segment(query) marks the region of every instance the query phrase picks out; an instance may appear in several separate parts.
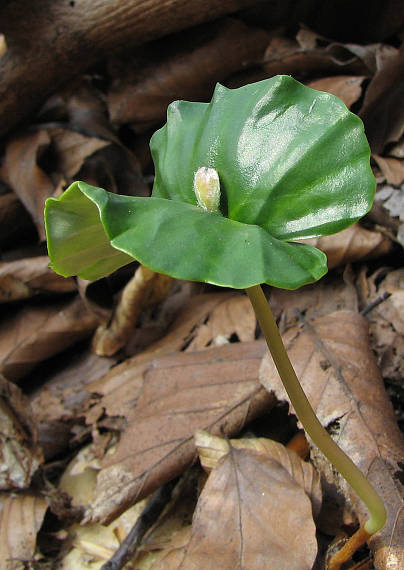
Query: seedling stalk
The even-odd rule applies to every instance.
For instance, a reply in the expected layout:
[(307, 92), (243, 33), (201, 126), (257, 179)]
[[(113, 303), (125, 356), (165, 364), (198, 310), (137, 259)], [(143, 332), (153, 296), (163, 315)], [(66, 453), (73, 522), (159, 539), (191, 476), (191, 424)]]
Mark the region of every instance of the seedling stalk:
[(306, 431), (314, 443), (348, 482), (368, 508), (370, 515), (363, 528), (369, 536), (380, 530), (386, 522), (386, 510), (382, 501), (370, 483), (349, 457), (341, 450), (321, 424), (316, 415), (301, 386), (288, 356), (272, 312), (260, 285), (258, 285), (245, 289), (248, 295), (266, 340), (268, 347), (287, 393), (298, 417)]

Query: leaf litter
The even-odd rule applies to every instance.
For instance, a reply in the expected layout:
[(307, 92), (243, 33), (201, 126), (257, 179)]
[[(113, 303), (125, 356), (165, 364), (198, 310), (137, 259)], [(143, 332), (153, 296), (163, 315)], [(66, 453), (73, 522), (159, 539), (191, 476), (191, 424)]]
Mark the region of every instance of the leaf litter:
[[(259, 559), (278, 567), (313, 567), (317, 549), (309, 494), (278, 458), (263, 457), (263, 451), (240, 449), (238, 443), (224, 439), (249, 429), (248, 419), (270, 412), (284, 396), (257, 332), (255, 319), (245, 297), (202, 286), (176, 284), (165, 298), (152, 306), (139, 303), (131, 317), (108, 279), (102, 285), (113, 301), (109, 306), (90, 304), (85, 283), (78, 284), (81, 298), (72, 299), (77, 287), (73, 279), (61, 280), (47, 268), (47, 259), (35, 240), (43, 238), (42, 207), (44, 198), (60, 193), (76, 175), (91, 183), (123, 194), (148, 195), (152, 175), (147, 145), (150, 132), (162, 124), (167, 104), (176, 98), (207, 100), (216, 81), (232, 87), (280, 73), (290, 74), (312, 87), (332, 92), (363, 117), (372, 148), (378, 190), (374, 208), (365, 222), (315, 243), (328, 254), (331, 273), (319, 283), (295, 292), (271, 291), (271, 300), (306, 388), (327, 427), (383, 493), (389, 510), (389, 525), (369, 543), (378, 569), (401, 568), (403, 555), (401, 510), (402, 445), (380, 373), (396, 406), (396, 417), (402, 423), (402, 273), (399, 257), (402, 235), (403, 117), (401, 72), (403, 47), (386, 42), (381, 32), (392, 23), (378, 22), (380, 36), (340, 42), (339, 35), (296, 25), (297, 35), (275, 27), (263, 8), (225, 19), (146, 44), (123, 54), (112, 53), (104, 66), (53, 92), (26, 129), (18, 130), (4, 139), (0, 194), (1, 295), (2, 305), (0, 352), (2, 370), (5, 374), (3, 451), (8, 445), (5, 478), (26, 488), (35, 476), (52, 473), (53, 462), (79, 452), (72, 464), (76, 487), (65, 483), (72, 473), (63, 460), (56, 473), (64, 473), (59, 492), (73, 495), (73, 509), (84, 506), (87, 520), (114, 520), (105, 536), (98, 522), (70, 527), (64, 511), (55, 509), (62, 529), (56, 540), (65, 548), (73, 537), (74, 547), (63, 559), (63, 568), (99, 567), (124, 538), (144, 503), (125, 509), (176, 474), (196, 472), (200, 490), (206, 477), (197, 470), (194, 436), (201, 427), (220, 437), (225, 454), (214, 468), (199, 498), (192, 527), (190, 523), (197, 498), (181, 496), (143, 542), (135, 568), (179, 568), (233, 566), (244, 560), (240, 567), (259, 568)], [(23, 494), (2, 496), (0, 558), (47, 561), (55, 558), (51, 550), (43, 556), (34, 543), (49, 504), (56, 506), (48, 492), (48, 502), (30, 487)], [(341, 520), (351, 524), (365, 515), (360, 504), (313, 448), (310, 461), (317, 466), (323, 480), (324, 502), (316, 528), (331, 535), (339, 532)], [(119, 310), (127, 327), (112, 356), (100, 357), (91, 352), (91, 337), (99, 325), (120, 332)], [(285, 531), (299, 520), (291, 514), (298, 503), (305, 524), (295, 534), (307, 533), (306, 541), (282, 551)], [(277, 528), (269, 514), (275, 500), (280, 508)], [(280, 554), (282, 560), (269, 563), (268, 543)], [(270, 395), (259, 385), (258, 376), (270, 383)], [(274, 494), (266, 487), (273, 476), (277, 486)], [(29, 401), (23, 395), (10, 381), (19, 382)], [(223, 549), (224, 525), (230, 529)], [(110, 479), (115, 468), (123, 479)], [(81, 452), (91, 439), (91, 452)], [(43, 528), (38, 536), (49, 536)]]

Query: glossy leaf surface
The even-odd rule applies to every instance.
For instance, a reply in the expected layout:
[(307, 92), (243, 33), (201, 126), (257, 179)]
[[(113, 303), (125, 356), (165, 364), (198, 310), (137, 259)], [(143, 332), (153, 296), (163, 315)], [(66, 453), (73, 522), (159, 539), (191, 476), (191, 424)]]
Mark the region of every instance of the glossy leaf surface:
[[(176, 101), (168, 107), (167, 124), (152, 136), (151, 146), (156, 172), (152, 198), (142, 198), (117, 196), (80, 182), (73, 185), (57, 200), (49, 200), (45, 209), (49, 252), (55, 270), (64, 275), (78, 274), (87, 279), (100, 278), (134, 258), (150, 268), (179, 278), (209, 282), (218, 285), (242, 288), (265, 282), (275, 286), (292, 289), (319, 279), (327, 270), (325, 256), (314, 247), (289, 242), (306, 237), (326, 235), (340, 231), (364, 215), (370, 208), (375, 188), (375, 181), (369, 165), (369, 148), (360, 119), (348, 111), (344, 104), (334, 96), (307, 88), (287, 75), (277, 77), (233, 90), (217, 85), (211, 104)], [(195, 172), (203, 166), (215, 169), (219, 175), (221, 194), (219, 214), (198, 208), (193, 186)]]

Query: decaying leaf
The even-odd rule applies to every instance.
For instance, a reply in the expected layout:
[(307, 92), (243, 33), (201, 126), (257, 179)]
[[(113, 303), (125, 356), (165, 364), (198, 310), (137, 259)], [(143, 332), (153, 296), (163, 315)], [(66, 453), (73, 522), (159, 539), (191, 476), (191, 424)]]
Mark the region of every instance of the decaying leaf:
[(0, 495), (0, 558), (3, 570), (20, 570), (24, 567), (22, 562), (32, 560), (35, 552), (36, 542), (36, 536), (42, 524), (43, 519), (48, 506), (46, 501), (42, 496), (38, 496), (26, 492), (15, 495)]
[(249, 449), (254, 450), (279, 463), (289, 474), (304, 490), (311, 500), (314, 519), (319, 514), (321, 507), (322, 492), (321, 489), (320, 478), (317, 472), (310, 463), (304, 461), (295, 453), (276, 441), (266, 438), (249, 438), (233, 439), (227, 440), (221, 437), (213, 435), (202, 430), (195, 431), (195, 442), (201, 463), (204, 469), (209, 472), (214, 468), (222, 457), (231, 451), (231, 448), (238, 449)]
[[(250, 343), (235, 343), (194, 352), (181, 353), (157, 357), (148, 362), (134, 359), (131, 368), (126, 367), (126, 375), (109, 375), (109, 382), (103, 382), (102, 389), (105, 395), (96, 406), (92, 407), (88, 415), (93, 421), (102, 416), (123, 416), (126, 425), (114, 452), (102, 459), (102, 467), (97, 479), (96, 500), (87, 509), (86, 521), (109, 521), (123, 511), (130, 504), (150, 493), (164, 482), (181, 473), (194, 457), (193, 433), (198, 428), (228, 435), (239, 431), (245, 423), (273, 404), (273, 397), (260, 387), (257, 378), (258, 370), (265, 348), (264, 344), (258, 341)], [(87, 389), (97, 391), (96, 385)]]
[(404, 43), (399, 50), (391, 50), (378, 71), (372, 79), (367, 89), (360, 115), (364, 122), (367, 135), (373, 153), (381, 154), (386, 144), (390, 142), (398, 142), (404, 133), (404, 108), (402, 104), (404, 89), (402, 78), (404, 67)]
[(383, 157), (373, 153), (373, 157), (385, 177), (386, 181), (391, 184), (399, 186), (404, 182), (404, 160), (396, 158), (388, 157)]
[(66, 180), (70, 182), (75, 174), (79, 171), (83, 164), (84, 160), (98, 150), (110, 144), (109, 142), (99, 138), (86, 136), (78, 132), (66, 129), (56, 128), (54, 129), (49, 129), (48, 133), (52, 140), (52, 144), (57, 156), (57, 170), (62, 173)]
[(335, 235), (305, 240), (305, 243), (309, 243), (325, 252), (327, 256), (329, 269), (330, 269), (360, 260), (377, 258), (387, 254), (392, 249), (392, 242), (382, 234), (380, 233), (367, 230), (358, 224), (354, 225), (342, 231)]
[[(387, 398), (380, 373), (369, 344), (367, 320), (352, 311), (337, 311), (311, 322), (306, 321), (305, 326), (294, 326), (285, 333), (284, 339), (289, 355), (304, 389), (319, 419), (324, 426), (330, 428), (338, 443), (374, 485), (381, 495), (388, 511), (388, 520), (386, 526), (370, 540), (370, 547), (374, 553), (376, 566), (382, 568), (400, 568), (400, 561), (404, 565), (403, 532), (402, 486), (395, 474), (400, 470), (399, 463), (402, 459), (402, 442), (391, 405)], [(313, 448), (312, 455), (318, 468), (323, 472), (330, 483), (338, 486), (346, 498), (348, 504), (352, 504), (362, 523), (368, 517), (366, 510), (350, 487), (331, 468)], [(273, 390), (279, 400), (288, 400), (271, 358), (265, 356), (260, 373), (261, 380), (268, 390)]]
[(0, 490), (20, 490), (28, 487), (35, 472), (42, 462), (42, 454), (37, 442), (36, 428), (27, 399), (22, 393), (18, 387), (0, 376), (0, 456), (1, 460), (0, 479)]
[(327, 77), (311, 81), (307, 85), (307, 86), (317, 90), (332, 93), (341, 99), (349, 109), (361, 96), (362, 92), (362, 83), (366, 76), (343, 76)]
[(394, 382), (399, 385), (404, 386), (404, 269), (399, 269), (388, 272), (383, 280), (380, 270), (370, 276), (362, 275), (362, 304), (368, 304), (384, 295), (390, 295), (380, 305), (374, 308), (368, 316), (369, 320), (372, 346), (377, 354), (379, 367), (384, 378)]
[(309, 570), (313, 565), (317, 552), (316, 531), (312, 516), (310, 500), (302, 489), (279, 463), (254, 450), (231, 448), (212, 471), (200, 496), (193, 520), (191, 537), (183, 560), (178, 568), (182, 570), (214, 570), (218, 568), (291, 569)]
[(376, 194), (374, 203), (382, 205), (383, 212), (388, 212), (388, 216), (391, 216), (385, 221), (387, 227), (392, 226), (391, 229), (396, 235), (397, 240), (404, 248), (404, 186), (400, 188), (394, 188), (388, 185), (384, 185)]
[(246, 342), (254, 340), (256, 324), (256, 319), (251, 304), (246, 296), (235, 295), (221, 303), (198, 328), (194, 333), (194, 337), (187, 347), (186, 351), (192, 351), (201, 349), (211, 345), (218, 345), (228, 343), (232, 337), (242, 342)]
[(41, 239), (45, 239), (45, 234), (43, 222), (43, 212), (45, 199), (52, 195), (54, 190), (54, 185), (51, 180), (47, 175), (38, 165), (38, 161), (42, 154), (48, 147), (50, 143), (50, 137), (44, 129), (34, 133), (21, 134), (9, 140), (6, 147), (5, 160), (1, 170), (1, 176), (15, 192), (30, 214), (36, 226)]
[(95, 317), (88, 311), (80, 297), (72, 301), (41, 307), (27, 307), (18, 312), (11, 318), (4, 320), (0, 323), (0, 371), (8, 378), (14, 381), (19, 379), (33, 369), (37, 363), (54, 355), (89, 335), (93, 331), (97, 324)]
[(74, 291), (76, 288), (73, 278), (62, 278), (49, 268), (49, 258), (46, 256), (38, 256), (40, 257), (27, 258), (10, 262), (6, 262), (0, 263), (0, 303), (12, 301), (19, 299), (25, 299), (43, 293), (65, 293)]
[(112, 319), (108, 326), (99, 326), (93, 339), (93, 349), (95, 353), (101, 356), (110, 356), (116, 353), (126, 342), (132, 333), (138, 318), (142, 310), (159, 302), (167, 295), (173, 283), (173, 279), (169, 276), (159, 274), (141, 265), (140, 265), (136, 271), (134, 276), (125, 287)]
[[(182, 32), (181, 44), (183, 48), (179, 49), (178, 37), (166, 38), (149, 45), (146, 61), (140, 54), (133, 53), (124, 67), (121, 62), (115, 62), (121, 69), (108, 95), (108, 106), (112, 122), (117, 124), (131, 123), (133, 127), (143, 129), (164, 119), (168, 104), (177, 99), (197, 99), (210, 96), (216, 82), (224, 79), (248, 61), (252, 61), (261, 56), (268, 41), (268, 35), (264, 30), (246, 25), (239, 21), (228, 18), (188, 32)], [(216, 57), (219, 52), (221, 57)]]

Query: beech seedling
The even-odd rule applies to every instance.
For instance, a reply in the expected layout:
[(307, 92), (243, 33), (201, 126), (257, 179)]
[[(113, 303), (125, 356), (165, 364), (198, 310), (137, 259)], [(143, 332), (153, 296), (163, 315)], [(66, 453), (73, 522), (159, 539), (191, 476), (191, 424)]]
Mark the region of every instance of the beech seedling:
[(134, 259), (153, 270), (182, 279), (205, 282), (220, 286), (246, 289), (278, 370), (298, 417), (314, 442), (357, 492), (369, 509), (370, 517), (361, 530), (362, 539), (380, 530), (386, 519), (385, 509), (376, 491), (320, 424), (301, 387), (286, 352), (272, 313), (261, 288), (262, 283), (286, 289), (295, 289), (319, 279), (327, 272), (327, 260), (323, 252), (298, 240), (333, 234), (351, 225), (370, 210), (375, 190), (375, 180), (370, 167), (370, 151), (361, 121), (335, 96), (308, 88), (289, 76), (278, 76), (233, 90), (217, 84), (211, 103), (176, 101), (168, 107), (166, 124), (152, 136), (150, 145), (155, 167), (155, 179), (151, 198), (122, 196), (76, 181), (57, 199), (48, 199), (44, 210), (49, 253), (53, 270), (65, 276), (78, 275), (90, 281), (105, 276)]

